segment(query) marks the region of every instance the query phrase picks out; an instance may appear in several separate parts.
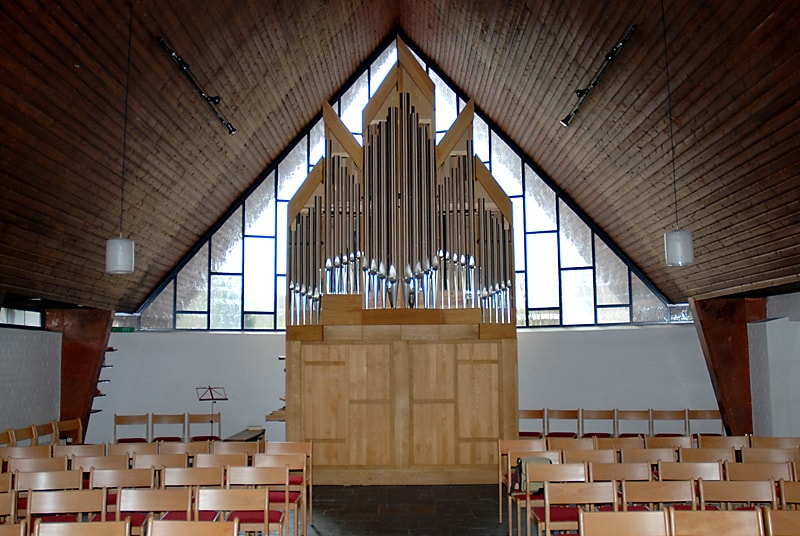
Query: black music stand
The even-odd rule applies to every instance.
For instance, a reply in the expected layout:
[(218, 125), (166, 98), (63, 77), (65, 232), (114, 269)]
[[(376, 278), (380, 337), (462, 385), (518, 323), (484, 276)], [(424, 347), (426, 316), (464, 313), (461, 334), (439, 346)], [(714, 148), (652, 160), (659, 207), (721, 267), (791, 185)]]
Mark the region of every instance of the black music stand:
[(211, 401), (211, 416), (209, 421), (210, 425), (210, 435), (211, 437), (215, 436), (213, 428), (214, 420), (214, 408), (217, 401), (227, 401), (228, 398), (224, 387), (219, 387), (205, 386), (203, 387), (196, 387), (196, 393), (199, 401)]

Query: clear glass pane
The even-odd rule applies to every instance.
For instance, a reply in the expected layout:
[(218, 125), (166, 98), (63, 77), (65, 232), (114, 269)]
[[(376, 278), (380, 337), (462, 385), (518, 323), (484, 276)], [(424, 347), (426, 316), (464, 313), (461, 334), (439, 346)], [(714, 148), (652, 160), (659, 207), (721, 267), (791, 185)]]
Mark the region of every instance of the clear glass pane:
[(630, 323), (630, 309), (627, 305), (623, 307), (608, 307), (598, 308), (597, 312), (598, 324), (607, 324)]
[(670, 322), (673, 323), (693, 323), (693, 316), (690, 308), (688, 304), (669, 304)]
[(456, 106), (457, 102), (456, 94), (434, 71), (430, 71), (429, 76), (435, 84), (435, 129), (438, 131), (446, 131), (451, 127), (457, 116)]
[(491, 169), (492, 175), (508, 196), (515, 196), (522, 195), (522, 169), (521, 159), (511, 147), (507, 144), (498, 136), (493, 131), (491, 134)]
[(555, 309), (549, 310), (531, 310), (528, 314), (528, 324), (533, 327), (542, 326), (556, 326), (560, 325), (560, 315), (559, 310)]
[(595, 323), (594, 313), (593, 270), (589, 269), (582, 270), (562, 270), (562, 301), (563, 325), (582, 325)]
[(264, 180), (259, 187), (254, 190), (247, 198), (245, 202), (245, 233), (249, 235), (274, 236), (275, 231), (275, 215), (274, 211), (275, 203), (275, 186), (274, 179), (275, 175), (273, 170)]
[(280, 162), (278, 166), (278, 199), (285, 200), (290, 200), (301, 186), (308, 174), (308, 168), (307, 147), (306, 140), (302, 139), (287, 155), (285, 159)]
[(209, 247), (207, 242), (177, 275), (176, 310), (181, 311), (207, 311), (208, 295), (208, 255)]
[(244, 310), (249, 311), (263, 311), (274, 312), (275, 244), (275, 240), (270, 238), (253, 238), (247, 237), (245, 241), (245, 262), (244, 285), (245, 295)]
[(592, 233), (590, 229), (563, 201), (559, 200), (559, 220), (561, 268), (584, 267), (592, 266)]
[(528, 283), (527, 304), (528, 308), (559, 307), (559, 279), (558, 275), (556, 233), (542, 233), (538, 234), (527, 235), (527, 267)]
[(525, 186), (526, 208), (526, 231), (531, 232), (556, 230), (556, 193), (527, 165), (525, 165)]
[(208, 315), (199, 313), (178, 313), (176, 316), (176, 329), (197, 330), (204, 330), (208, 329), (207, 320), (208, 322)]
[(151, 302), (141, 313), (140, 329), (144, 330), (169, 330), (173, 329), (174, 283), (170, 282)]
[(242, 276), (233, 275), (213, 275), (211, 279), (211, 299), (210, 322), (210, 329), (241, 329)]
[(310, 148), (309, 163), (312, 168), (324, 157), (325, 151), (324, 122), (320, 119), (309, 132), (309, 146)]
[(445, 136), (447, 134), (444, 132), (439, 132), (435, 134), (435, 143), (438, 145)]
[(516, 272), (514, 282), (515, 290), (514, 303), (516, 311), (516, 325), (524, 327), (526, 324), (526, 312), (527, 308), (526, 305), (527, 301), (526, 294), (526, 277), (524, 272)]
[(474, 151), (478, 158), (485, 163), (490, 161), (489, 142), (489, 131), (488, 126), (481, 117), (475, 114), (473, 122), (473, 137)]
[(369, 99), (367, 78), (368, 80), (368, 76), (366, 70), (343, 95), (341, 99), (341, 120), (351, 133), (357, 134), (362, 132), (362, 112)]
[(212, 272), (241, 273), (242, 269), (242, 209), (240, 206), (219, 230), (215, 232), (211, 240), (211, 268)]
[(595, 259), (597, 294), (598, 305), (604, 305), (629, 304), (628, 279), (628, 268), (616, 254), (601, 240), (595, 236)]
[(274, 329), (275, 318), (273, 314), (259, 314), (249, 313), (244, 315), (244, 329), (251, 330), (270, 330)]
[(377, 90), (392, 68), (397, 62), (397, 51), (396, 42), (392, 42), (378, 57), (372, 64), (370, 68), (370, 96), (374, 95)]
[(466, 101), (459, 97), (458, 100), (458, 111), (459, 113), (463, 110), (467, 103)]
[(286, 329), (286, 294), (287, 286), (286, 277), (280, 276), (276, 278), (276, 286), (277, 302), (276, 306), (277, 312), (276, 325), (276, 329)]
[(633, 322), (638, 323), (645, 323), (649, 322), (658, 323), (667, 323), (669, 316), (669, 311), (667, 306), (635, 275), (631, 274), (631, 283), (632, 290)]
[(512, 198), (513, 235), (514, 234), (513, 242), (514, 254), (514, 271), (524, 271), (525, 267), (525, 258), (524, 241), (525, 237), (523, 221), (524, 221), (524, 202), (522, 197)]
[(278, 228), (277, 241), (276, 264), (276, 272), (280, 274), (285, 274), (287, 270), (287, 260), (288, 244), (287, 240), (288, 230), (288, 203), (282, 202), (278, 204)]

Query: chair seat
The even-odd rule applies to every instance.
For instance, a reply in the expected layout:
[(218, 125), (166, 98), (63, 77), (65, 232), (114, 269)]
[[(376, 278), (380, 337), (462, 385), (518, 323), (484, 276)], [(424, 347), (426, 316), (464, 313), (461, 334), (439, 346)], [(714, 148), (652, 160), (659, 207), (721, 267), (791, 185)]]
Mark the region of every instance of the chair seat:
[(589, 432), (582, 435), (584, 436), (581, 437), (588, 438), (594, 437), (605, 438), (610, 438), (614, 437), (612, 433), (604, 432)]
[(574, 438), (578, 436), (575, 432), (563, 431), (557, 431), (553, 432), (549, 432), (546, 436), (547, 437), (566, 438)]
[(118, 438), (116, 442), (119, 443), (125, 444), (130, 443), (148, 443), (148, 439), (141, 437), (125, 437), (123, 438)]
[(520, 431), (518, 435), (522, 438), (541, 438), (541, 432), (531, 431)]
[[(269, 499), (270, 503), (284, 503), (284, 491), (269, 491)], [(301, 497), (301, 493), (297, 491), (290, 491), (288, 495), (288, 501), (290, 504), (298, 501)]]
[(215, 435), (202, 435), (200, 436), (192, 436), (191, 439), (193, 441), (221, 441), (221, 438)]
[[(550, 522), (578, 522), (578, 508), (573, 506), (550, 506)], [(534, 507), (532, 510), (537, 519), (544, 522), (545, 516), (545, 511), (544, 507)]]
[[(238, 518), (241, 524), (264, 524), (264, 516), (263, 511), (234, 511), (229, 514), (229, 519)], [(269, 510), (269, 523), (280, 523), (283, 519), (283, 512), (275, 510)]]
[(155, 442), (182, 442), (184, 438), (177, 436), (157, 436), (159, 437), (154, 437), (152, 441)]

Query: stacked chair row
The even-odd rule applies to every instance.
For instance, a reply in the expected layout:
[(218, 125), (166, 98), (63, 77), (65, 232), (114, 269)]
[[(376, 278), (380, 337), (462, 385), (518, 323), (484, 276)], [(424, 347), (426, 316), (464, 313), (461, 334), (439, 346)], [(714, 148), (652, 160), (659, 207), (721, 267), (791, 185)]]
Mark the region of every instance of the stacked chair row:
[[(264, 518), (281, 535), (284, 531), (284, 516), (294, 515), (294, 534), (306, 533), (307, 519), (311, 520), (313, 503), (312, 444), (304, 442), (267, 442), (263, 453), (253, 449), (258, 443), (226, 442), (206, 442), (205, 451), (161, 452), (149, 449), (167, 444), (147, 443), (5, 447), (5, 454), (15, 454), (4, 458), (4, 472), (0, 473), (0, 520), (6, 524), (24, 524), (35, 532), (37, 522), (78, 521), (123, 521), (130, 517), (131, 533), (140, 535), (149, 515), (158, 520), (204, 521), (237, 518), (242, 530), (264, 530)], [(230, 508), (216, 507), (218, 501), (226, 500)], [(239, 487), (257, 487), (260, 491), (242, 491)], [(30, 452), (38, 457), (23, 457)]]
[(45, 423), (29, 425), (17, 428), (10, 428), (0, 433), (0, 446), (22, 446), (51, 445), (68, 442), (78, 444), (82, 443), (83, 433), (83, 422), (78, 418), (73, 419), (56, 420)]
[[(717, 448), (641, 448), (628, 444), (615, 448), (579, 448), (549, 449), (545, 439), (498, 440), (498, 517), (503, 521), (503, 502), (507, 504), (509, 535), (513, 530), (513, 512), (516, 505), (518, 534), (520, 533), (523, 510), (528, 513), (528, 520), (535, 519), (541, 530), (550, 522), (544, 518), (544, 501), (547, 488), (542, 484), (547, 481), (617, 482), (617, 487), (641, 486), (662, 491), (682, 487), (684, 495), (672, 495), (681, 499), (634, 501), (665, 506), (676, 501), (682, 503), (679, 508), (702, 509), (717, 502), (738, 503), (754, 502), (775, 509), (800, 503), (800, 486), (796, 467), (800, 459), (797, 449), (747, 447), (738, 450)], [(573, 530), (577, 530), (577, 510), (558, 510), (569, 515), (565, 521)], [(628, 499), (617, 494), (615, 503), (606, 505), (612, 509), (627, 510)], [(584, 440), (560, 438), (548, 446), (557, 444), (588, 445)], [(747, 500), (737, 493), (758, 493)], [(731, 494), (731, 499), (722, 499), (726, 494)], [(730, 455), (725, 458), (720, 457), (721, 452)], [(599, 438), (594, 438), (594, 446), (598, 445)], [(701, 483), (706, 483), (701, 493)]]
[(605, 437), (622, 437), (630, 435), (651, 436), (682, 436), (691, 437), (699, 433), (717, 433), (724, 436), (724, 428), (719, 410), (681, 409), (568, 409), (544, 408), (542, 409), (520, 409), (518, 413), (520, 437), (547, 437), (551, 436), (574, 437), (594, 436)]
[(113, 423), (113, 443), (144, 442), (177, 442), (211, 440), (221, 440), (221, 413), (173, 413), (167, 414), (155, 413), (133, 414), (114, 414)]

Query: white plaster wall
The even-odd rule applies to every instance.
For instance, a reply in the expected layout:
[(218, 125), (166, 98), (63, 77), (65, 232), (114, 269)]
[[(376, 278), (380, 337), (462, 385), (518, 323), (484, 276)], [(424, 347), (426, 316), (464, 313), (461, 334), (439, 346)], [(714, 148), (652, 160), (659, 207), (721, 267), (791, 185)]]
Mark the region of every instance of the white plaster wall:
[(43, 331), (8, 328), (0, 328), (0, 408), (0, 430), (25, 426), (35, 423), (45, 423), (59, 418), (60, 405), (61, 351), (61, 334)]
[[(224, 387), (229, 400), (214, 403), (214, 411), (221, 413), (223, 437), (231, 435), (248, 426), (257, 425), (267, 428), (267, 438), (271, 440), (286, 439), (282, 423), (265, 423), (265, 414), (282, 407), (285, 386), (284, 361), (278, 361), (277, 356), (284, 355), (284, 333), (208, 333), (204, 332), (134, 333), (111, 333), (109, 345), (118, 349), (106, 355), (106, 363), (113, 366), (102, 371), (101, 378), (111, 380), (98, 386), (107, 396), (95, 399), (94, 408), (103, 410), (91, 416), (87, 432), (87, 443), (111, 442), (113, 438), (113, 414), (158, 413), (208, 413), (212, 411), (212, 403), (198, 401), (195, 387), (203, 386)], [(204, 428), (201, 433), (209, 432)]]
[(750, 379), (752, 406), (753, 432), (756, 435), (773, 436), (773, 423), (772, 400), (770, 378), (770, 369), (768, 339), (768, 322), (757, 322), (748, 324), (748, 337), (750, 364)]
[(772, 430), (772, 435), (779, 436), (800, 436), (800, 390), (798, 386), (800, 382), (800, 322), (783, 319), (767, 322), (767, 340), (769, 356), (769, 376)]

